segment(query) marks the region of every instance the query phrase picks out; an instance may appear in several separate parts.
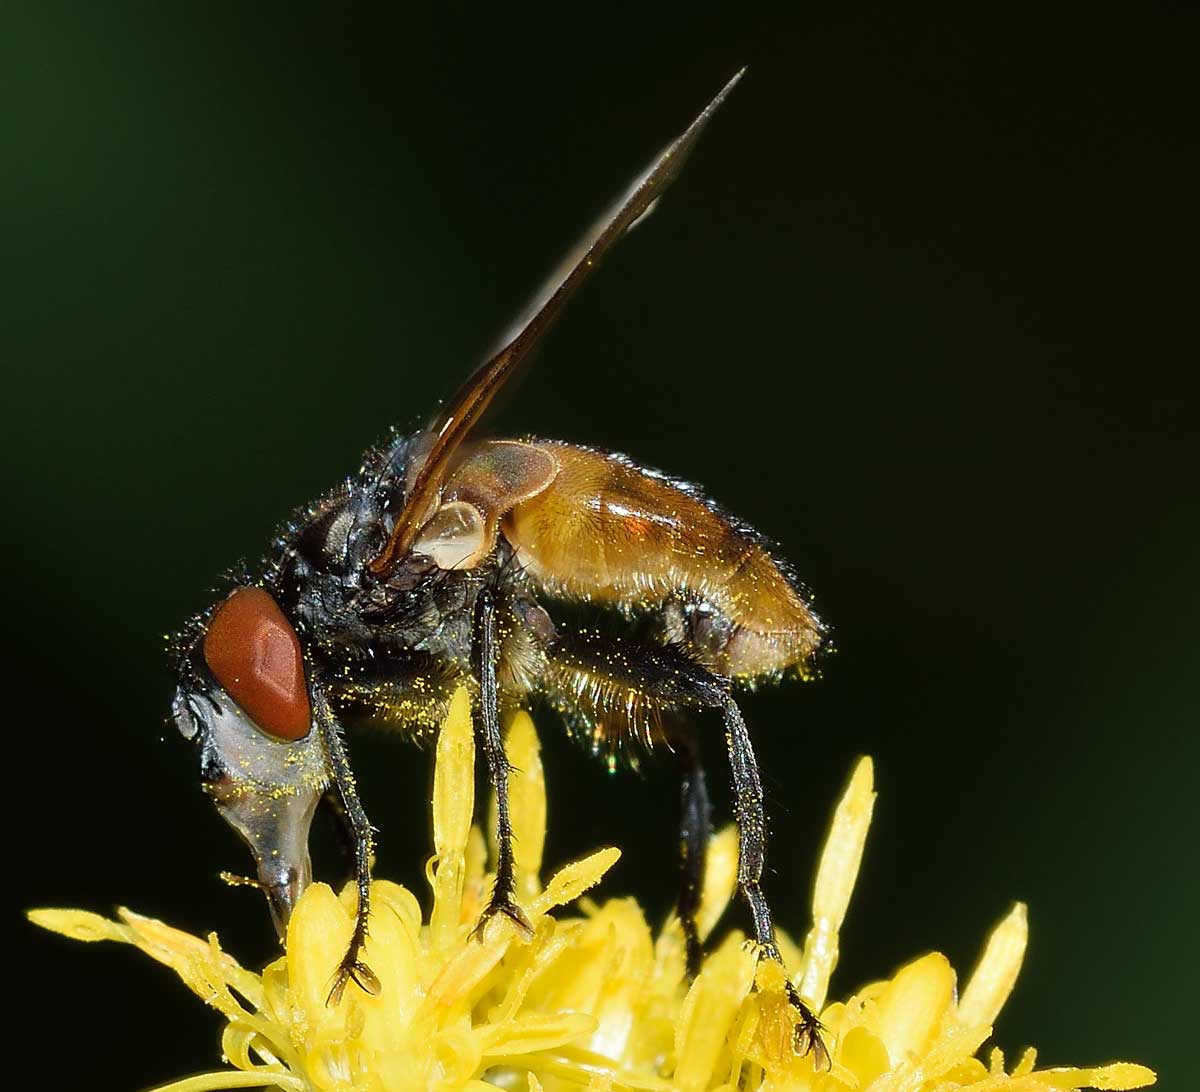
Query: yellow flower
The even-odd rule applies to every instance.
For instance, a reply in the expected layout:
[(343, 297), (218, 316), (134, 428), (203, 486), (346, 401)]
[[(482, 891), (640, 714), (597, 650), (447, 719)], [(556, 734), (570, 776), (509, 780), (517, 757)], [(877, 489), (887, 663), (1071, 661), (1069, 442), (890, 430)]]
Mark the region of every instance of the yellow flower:
[[(479, 939), (470, 935), (490, 888), (484, 837), (473, 824), (474, 744), (467, 694), (460, 691), (439, 736), (433, 799), (435, 853), (428, 868), (433, 907), (426, 923), (416, 896), (392, 882), (376, 881), (366, 959), (383, 984), (378, 997), (350, 988), (339, 1006), (326, 1005), (334, 970), (351, 936), (354, 895), (314, 883), (298, 903), (288, 929), (286, 954), (255, 975), (222, 950), (214, 934), (205, 941), (123, 909), (118, 922), (75, 910), (32, 910), (34, 922), (76, 939), (128, 942), (173, 969), (196, 994), (226, 1017), (222, 1046), (227, 1068), (167, 1084), (172, 1092), (269, 1086), (294, 1092), (394, 1092), (471, 1089), (624, 1089), (660, 1092), (745, 1089), (766, 1092), (1044, 1092), (1048, 1089), (1131, 1089), (1154, 1083), (1153, 1071), (1127, 1062), (1090, 1069), (1036, 1069), (1032, 1049), (1008, 1072), (997, 1048), (985, 1063), (975, 1057), (1015, 982), (1026, 944), (1025, 908), (1019, 904), (994, 931), (967, 986), (958, 995), (954, 970), (941, 954), (925, 955), (843, 1001), (826, 1005), (827, 987), (838, 956), (838, 935), (856, 878), (874, 801), (871, 760), (861, 759), (834, 816), (815, 882), (813, 921), (802, 952), (784, 935), (780, 944), (800, 992), (821, 1015), (832, 1062), (827, 1071), (792, 1050), (794, 1018), (777, 964), (758, 961), (737, 931), (715, 945), (694, 982), (686, 982), (682, 933), (672, 921), (655, 937), (635, 899), (615, 897), (599, 904), (580, 897), (619, 859), (617, 849), (604, 849), (562, 869), (543, 885), (539, 880), (547, 803), (537, 738), (528, 715), (516, 715), (508, 728), (519, 894), (534, 929), (528, 940), (503, 916), (491, 921)], [(699, 919), (701, 935), (711, 934), (735, 889), (736, 833), (727, 828), (713, 838)], [(551, 915), (574, 903), (578, 913)]]

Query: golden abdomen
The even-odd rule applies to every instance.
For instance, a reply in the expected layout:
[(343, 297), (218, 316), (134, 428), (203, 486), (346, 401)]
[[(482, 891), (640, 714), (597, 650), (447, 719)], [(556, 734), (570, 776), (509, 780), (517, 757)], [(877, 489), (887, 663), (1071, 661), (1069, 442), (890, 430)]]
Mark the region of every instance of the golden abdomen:
[(555, 442), (536, 442), (559, 462), (559, 471), (549, 489), (517, 505), (505, 518), (501, 529), (533, 577), (554, 594), (570, 598), (654, 609), (670, 601), (706, 604), (727, 620), (718, 658), (723, 673), (736, 677), (754, 676), (806, 663), (821, 641), (823, 626), (761, 543), (737, 527), (701, 497), (622, 458)]

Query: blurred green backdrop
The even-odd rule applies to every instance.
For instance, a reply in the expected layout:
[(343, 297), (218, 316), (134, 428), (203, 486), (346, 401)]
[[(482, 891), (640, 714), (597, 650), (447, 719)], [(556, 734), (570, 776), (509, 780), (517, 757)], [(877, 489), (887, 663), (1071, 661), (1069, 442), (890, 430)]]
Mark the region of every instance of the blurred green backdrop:
[[(22, 3), (0, 13), (0, 324), (6, 384), (4, 581), (11, 776), (18, 801), (6, 824), (16, 898), (7, 935), (20, 967), (9, 987), (32, 999), (24, 1047), (67, 1082), (97, 1089), (138, 1088), (216, 1062), (216, 1021), (160, 968), (126, 950), (74, 947), (20, 922), (19, 905), (131, 906), (195, 930), (215, 929), (248, 962), (267, 958), (274, 942), (260, 901), (216, 882), (217, 870), (245, 868), (244, 852), (197, 791), (194, 756), (164, 720), (171, 685), (160, 637), (205, 603), (220, 570), (260, 551), (280, 517), (334, 482), (386, 428), (423, 422), (592, 216), (742, 63), (751, 69), (654, 218), (624, 243), (557, 330), (500, 426), (611, 447), (694, 480), (775, 539), (815, 591), (839, 646), (819, 683), (758, 693), (745, 702), (768, 782), (773, 829), (768, 888), (784, 926), (801, 933), (815, 847), (855, 755), (875, 755), (880, 802), (835, 986), (844, 992), (935, 946), (966, 973), (986, 931), (1016, 897), (1030, 902), (1032, 938), (1025, 972), (997, 1033), (1008, 1051), (1035, 1042), (1049, 1065), (1133, 1058), (1160, 1068), (1167, 1089), (1194, 1081), (1197, 757), (1196, 253), (1196, 15), (1163, 3), (1059, 11), (839, 5), (555, 8), (535, 17), (453, 4), (431, 12), (277, 5)], [(612, 780), (543, 723), (552, 799), (550, 856), (561, 860), (608, 840), (630, 848), (609, 886), (669, 905), (676, 789), (667, 768)], [(382, 832), (379, 871), (417, 885), (427, 839), (425, 754), (364, 734), (350, 740), (368, 811)], [(718, 737), (709, 760), (728, 816)]]

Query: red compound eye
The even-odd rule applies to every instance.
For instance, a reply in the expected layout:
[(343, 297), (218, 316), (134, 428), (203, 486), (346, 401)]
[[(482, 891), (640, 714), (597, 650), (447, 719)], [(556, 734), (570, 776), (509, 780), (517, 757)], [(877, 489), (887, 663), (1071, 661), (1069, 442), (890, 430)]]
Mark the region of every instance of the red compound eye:
[(210, 622), (203, 646), (204, 658), (217, 681), (262, 730), (279, 739), (291, 742), (305, 737), (310, 729), (310, 707), (305, 681), (301, 648), (295, 631), (271, 595), (259, 587), (242, 587), (233, 592), (217, 609)]

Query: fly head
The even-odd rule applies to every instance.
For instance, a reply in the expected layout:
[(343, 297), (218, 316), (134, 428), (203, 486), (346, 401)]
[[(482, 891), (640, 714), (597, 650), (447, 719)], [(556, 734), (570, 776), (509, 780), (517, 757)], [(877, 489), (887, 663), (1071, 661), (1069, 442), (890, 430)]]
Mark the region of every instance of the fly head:
[(214, 610), (203, 633), (184, 653), (172, 712), (178, 729), (197, 746), (202, 786), (221, 815), (247, 843), (256, 862), (258, 882), (267, 897), (275, 924), (282, 936), (293, 907), (312, 877), (308, 841), (313, 814), (329, 782), (327, 753), (315, 721), (303, 654), (294, 629), (269, 592), (259, 587), (239, 587)]

